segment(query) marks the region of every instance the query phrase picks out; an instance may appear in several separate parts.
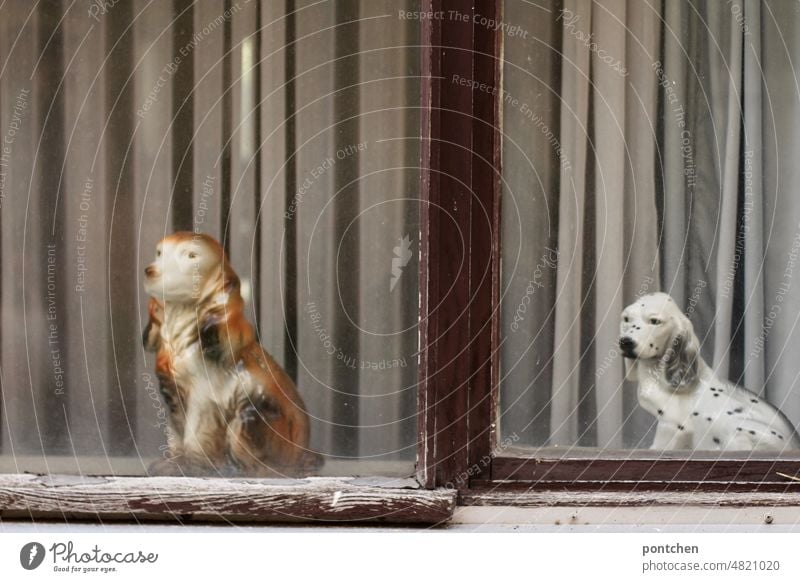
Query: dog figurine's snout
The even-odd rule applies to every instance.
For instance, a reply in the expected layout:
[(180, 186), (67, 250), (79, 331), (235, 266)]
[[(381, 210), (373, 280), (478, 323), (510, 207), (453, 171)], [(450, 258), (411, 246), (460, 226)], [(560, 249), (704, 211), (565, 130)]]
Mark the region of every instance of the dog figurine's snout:
[(627, 336), (624, 336), (619, 339), (619, 346), (625, 355), (633, 355), (634, 351), (636, 347), (636, 342), (632, 338)]
[(153, 277), (156, 273), (156, 268), (151, 265), (147, 267), (146, 267), (144, 271), (146, 276), (149, 278), (149, 277)]

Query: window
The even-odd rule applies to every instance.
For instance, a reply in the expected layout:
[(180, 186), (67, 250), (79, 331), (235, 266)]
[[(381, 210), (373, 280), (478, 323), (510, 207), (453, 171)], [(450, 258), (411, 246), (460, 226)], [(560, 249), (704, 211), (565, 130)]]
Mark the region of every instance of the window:
[[(722, 254), (734, 258), (745, 215), (749, 163), (744, 153), (746, 114), (721, 112), (725, 127), (739, 130), (738, 149), (727, 139), (728, 133), (695, 130), (704, 138), (723, 135), (727, 156), (714, 152), (709, 140), (696, 148), (718, 165), (700, 178), (700, 163), (691, 163), (674, 147), (668, 157), (663, 143), (668, 119), (678, 124), (681, 117), (668, 117), (668, 86), (656, 61), (666, 66), (666, 58), (644, 60), (642, 55), (658, 57), (666, 30), (694, 41), (692, 65), (712, 39), (696, 41), (698, 21), (708, 18), (724, 29), (724, 42), (743, 48), (734, 40), (753, 28), (743, 29), (741, 12), (722, 12), (706, 3), (688, 5), (669, 18), (677, 18), (683, 27), (654, 23), (643, 16), (659, 6), (634, 6), (630, 29), (624, 35), (606, 31), (600, 37), (622, 44), (632, 63), (602, 63), (604, 83), (625, 97), (634, 91), (615, 118), (606, 110), (601, 138), (595, 111), (609, 101), (593, 97), (598, 90), (588, 73), (598, 74), (595, 50), (575, 22), (605, 23), (598, 11), (617, 23), (602, 3), (487, 3), (479, 5), (466, 27), (461, 18), (434, 23), (432, 44), (447, 48), (429, 64), (433, 81), (430, 151), (423, 149), (423, 164), (431, 158), (430, 197), (442, 206), (455, 209), (459, 204), (467, 206), (460, 224), (432, 211), (429, 218), (438, 236), (470, 241), (466, 270), (455, 247), (449, 246), (451, 271), (439, 276), (428, 272), (428, 297), (448, 293), (450, 309), (440, 310), (423, 332), (434, 329), (440, 342), (431, 359), (420, 362), (427, 382), (423, 396), (435, 405), (427, 420), (435, 429), (427, 440), (439, 448), (429, 483), (481, 489), (524, 486), (593, 489), (592, 481), (616, 481), (615, 487), (675, 488), (792, 488), (787, 476), (797, 475), (796, 451), (651, 447), (656, 415), (635, 407), (636, 384), (624, 382), (619, 329), (624, 306), (640, 294), (670, 288), (682, 302), (681, 310), (694, 320), (700, 313), (716, 323), (712, 297), (693, 298), (698, 284), (689, 282), (708, 260), (703, 254), (709, 230), (722, 228), (722, 218), (708, 219), (724, 197), (729, 242)], [(728, 302), (730, 339), (726, 344), (707, 342), (697, 352), (714, 364), (713, 348), (724, 345), (730, 348), (728, 375), (718, 375), (747, 385), (742, 319), (754, 317), (747, 308), (745, 280), (753, 284), (753, 262), (734, 270)], [(574, 279), (576, 312), (565, 321), (578, 329), (573, 359), (553, 339), (553, 311), (566, 309), (554, 286), (559, 275)], [(762, 246), (761, 252), (781, 257), (772, 271), (772, 260), (756, 259), (762, 291), (769, 280), (779, 289), (787, 262), (792, 260), (791, 236), (780, 250)], [(569, 371), (581, 392), (561, 396), (559, 422), (552, 422), (552, 369), (555, 364)], [(684, 226), (669, 237), (692, 236), (697, 239), (682, 257), (662, 247), (668, 218)], [(794, 422), (791, 398), (751, 385), (766, 402)], [(567, 79), (562, 63), (565, 43), (572, 43), (584, 67)], [(577, 246), (584, 260), (579, 269), (565, 261), (559, 235)], [(570, 181), (566, 196), (559, 196), (564, 171), (593, 181), (577, 190)], [(698, 205), (700, 183), (709, 191), (715, 175), (729, 186)], [(775, 17), (768, 3), (761, 10), (762, 26), (788, 25), (791, 19)], [(644, 88), (627, 89), (636, 71), (649, 89), (649, 118), (642, 109)], [(721, 290), (727, 278), (726, 268), (705, 275), (706, 287)], [(765, 67), (775, 81), (787, 70), (785, 54)], [(650, 201), (623, 201), (634, 179), (629, 164), (638, 159), (635, 195)], [(621, 268), (615, 279), (594, 264), (619, 251), (610, 265)], [(702, 126), (711, 116), (685, 106), (687, 119)], [(713, 83), (719, 100), (737, 108), (718, 77)], [(573, 222), (564, 214), (581, 191), (581, 214)], [(531, 281), (537, 284), (522, 322), (517, 317)], [(610, 390), (596, 385), (605, 372), (618, 378)], [(732, 93), (751, 96), (757, 92), (741, 89), (744, 75), (730, 81), (738, 90)], [(750, 327), (750, 346), (758, 346), (762, 330)], [(764, 125), (751, 136), (783, 133)], [(600, 426), (600, 418), (621, 419), (617, 427)], [(572, 430), (558, 443), (552, 427)], [(614, 199), (597, 202), (601, 185)], [(601, 238), (596, 213), (608, 218)], [(600, 304), (595, 287), (612, 290)], [(606, 349), (613, 357), (606, 363), (594, 353)], [(774, 190), (774, 197), (792, 207), (788, 196)], [(675, 184), (677, 195), (664, 193), (665, 183)], [(665, 276), (684, 282), (663, 288)], [(648, 129), (629, 138), (627, 133), (643, 125)], [(576, 121), (573, 111), (584, 111), (585, 119)], [(591, 235), (575, 235), (576, 229), (590, 229)], [(668, 158), (673, 178), (664, 177)], [(582, 109), (568, 100), (582, 98)], [(443, 291), (441, 281), (454, 282)]]
[[(501, 453), (600, 460), (604, 451), (622, 460), (796, 458), (800, 445), (794, 431), (799, 424), (795, 316), (798, 293), (794, 283), (800, 215), (792, 190), (794, 136), (798, 133), (792, 71), (796, 70), (794, 47), (800, 24), (790, 3), (638, 2), (511, 2), (504, 2), (504, 20), (519, 27), (505, 30), (502, 92), (498, 92), (503, 117), (502, 296), (500, 399)], [(709, 364), (696, 378), (668, 376), (675, 354), (685, 349)], [(574, 474), (625, 478), (644, 477), (647, 471), (591, 470)], [(646, 298), (655, 291), (670, 294), (677, 309), (661, 308), (667, 298)], [(782, 480), (767, 462), (758, 480)], [(732, 478), (746, 470), (740, 461), (724, 473)], [(714, 475), (723, 464), (710, 465), (696, 476)], [(623, 360), (640, 374), (626, 377)], [(747, 387), (753, 393), (736, 390), (728, 381)]]
[(3, 313), (2, 354), (2, 471), (141, 475), (168, 450), (169, 411), (159, 391), (153, 356), (144, 352), (140, 341), (148, 316), (143, 270), (154, 258), (157, 241), (173, 231), (205, 232), (222, 242), (242, 282), (246, 318), (255, 326), (260, 341), (295, 381), (311, 419), (311, 448), (326, 459), (323, 474), (412, 475), (416, 455), (419, 235), (419, 21), (399, 18), (398, 11), (415, 10), (415, 2), (180, 2), (111, 2), (88, 4), (10, 2), (3, 7), (2, 90), (3, 149), (2, 184)]
[[(202, 229), (222, 241), (241, 279), (247, 317), (257, 328), (259, 340), (295, 381), (312, 419), (311, 448), (327, 459), (321, 474), (374, 476), (316, 487), (315, 483), (101, 477), (96, 481), (14, 475), (3, 478), (19, 492), (3, 511), (98, 515), (83, 499), (113, 489), (104, 514), (220, 516), (226, 519), (285, 519), (288, 502), (295, 518), (439, 522), (452, 514), (455, 504), (514, 503), (504, 492), (536, 487), (526, 503), (553, 503), (552, 492), (574, 487), (592, 492), (601, 480), (623, 489), (728, 488), (789, 491), (800, 467), (793, 452), (652, 448), (657, 417), (639, 403), (634, 382), (624, 382), (619, 328), (624, 306), (647, 291), (669, 290), (698, 333), (698, 352), (723, 378), (743, 383), (796, 424), (792, 366), (793, 294), (785, 273), (793, 255), (792, 138), (792, 10), (769, 1), (751, 15), (735, 4), (632, 2), (619, 14), (601, 2), (482, 0), (469, 9), (455, 0), (412, 2), (225, 2), (220, 4), (175, 2), (103, 3), (85, 13), (8, 1), (0, 10), (2, 73), (2, 179), (2, 471), (144, 476), (167, 442), (164, 403), (157, 391), (152, 358), (140, 348), (147, 303), (140, 276), (164, 233)], [(367, 502), (345, 511), (330, 503), (351, 490)], [(210, 493), (269, 497), (264, 503), (226, 503)], [(770, 316), (774, 296), (782, 317)]]

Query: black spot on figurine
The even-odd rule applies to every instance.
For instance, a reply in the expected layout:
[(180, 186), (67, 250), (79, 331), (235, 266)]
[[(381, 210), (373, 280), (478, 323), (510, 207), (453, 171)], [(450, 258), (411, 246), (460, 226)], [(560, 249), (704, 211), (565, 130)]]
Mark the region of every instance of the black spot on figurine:
[(736, 413), (740, 413), (744, 410), (742, 409), (744, 408), (738, 407), (734, 409), (735, 414)]
[(718, 393), (714, 393), (713, 396), (715, 397), (719, 397), (719, 394)]
[(143, 344), (146, 348), (147, 347), (149, 343), (149, 337), (152, 330), (153, 324), (151, 320), (146, 326), (143, 332), (142, 339)]
[(220, 329), (218, 323), (211, 320), (200, 329), (199, 338), (203, 353), (211, 360), (217, 362), (221, 360), (225, 353), (224, 347), (220, 341), (219, 333)]
[(727, 411), (728, 416), (729, 415), (731, 415), (734, 413), (731, 411)]
[(712, 421), (712, 417), (708, 416), (710, 417), (707, 417), (707, 421), (711, 422)]
[(713, 439), (712, 439), (714, 443), (719, 445), (721, 442), (719, 438), (717, 437), (713, 437)]
[(758, 400), (754, 398), (752, 400), (751, 398), (751, 403), (758, 403)]
[(741, 431), (743, 430), (742, 427), (737, 427), (737, 431)]
[(159, 390), (166, 405), (173, 414), (177, 411), (176, 394), (176, 390), (164, 382), (159, 380)]
[(699, 416), (699, 412), (695, 411), (694, 413), (693, 411), (693, 416)]
[(755, 435), (756, 434), (754, 430), (749, 430), (748, 432), (752, 435)]
[(659, 409), (658, 409), (657, 413), (659, 414), (657, 415), (663, 415), (663, 410)]
[(680, 425), (677, 425), (678, 430), (682, 431), (686, 428), (684, 426), (679, 424)]

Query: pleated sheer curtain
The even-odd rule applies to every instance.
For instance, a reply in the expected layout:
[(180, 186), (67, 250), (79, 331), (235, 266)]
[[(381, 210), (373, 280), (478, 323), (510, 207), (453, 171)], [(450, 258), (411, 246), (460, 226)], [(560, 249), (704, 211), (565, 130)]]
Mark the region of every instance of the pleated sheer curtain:
[(502, 428), (529, 446), (649, 447), (653, 419), (637, 405), (635, 386), (623, 381), (623, 365), (616, 349), (620, 311), (638, 295), (659, 290), (670, 293), (691, 318), (702, 344), (702, 355), (719, 374), (762, 394), (800, 425), (799, 357), (800, 282), (794, 281), (800, 240), (800, 199), (796, 192), (800, 138), (800, 89), (796, 73), (800, 59), (800, 6), (784, 1), (569, 0), (532, 6), (510, 1), (505, 18), (528, 25), (532, 33), (524, 43), (507, 40), (504, 74), (504, 130)]

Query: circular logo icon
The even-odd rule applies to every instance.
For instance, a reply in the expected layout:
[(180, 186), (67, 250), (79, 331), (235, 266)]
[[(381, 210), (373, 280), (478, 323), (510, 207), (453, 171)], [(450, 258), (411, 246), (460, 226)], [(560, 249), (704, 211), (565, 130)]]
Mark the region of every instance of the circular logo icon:
[(23, 546), (20, 552), (20, 562), (23, 568), (27, 570), (33, 570), (40, 566), (45, 557), (45, 549), (43, 545), (37, 542), (29, 542)]

